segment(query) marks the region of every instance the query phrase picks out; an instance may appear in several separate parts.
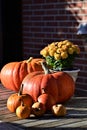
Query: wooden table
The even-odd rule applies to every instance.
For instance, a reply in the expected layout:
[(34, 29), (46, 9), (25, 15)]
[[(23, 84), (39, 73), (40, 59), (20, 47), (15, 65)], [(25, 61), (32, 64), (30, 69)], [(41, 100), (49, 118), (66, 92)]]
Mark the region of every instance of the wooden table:
[(4, 88), (0, 83), (0, 130), (20, 130), (41, 129), (48, 129), (52, 130), (59, 129), (61, 130), (62, 128), (69, 129), (77, 129), (75, 130), (83, 129), (87, 129), (87, 97), (85, 96), (83, 97), (79, 96), (75, 96), (71, 98), (68, 102), (64, 104), (67, 110), (67, 115), (64, 117), (54, 117), (52, 113), (46, 113), (43, 117), (37, 118), (36, 118), (33, 116), (32, 116), (27, 119), (22, 119), (22, 120), (17, 118), (15, 114), (16, 113), (12, 113), (7, 109), (6, 105), (7, 99), (13, 92)]

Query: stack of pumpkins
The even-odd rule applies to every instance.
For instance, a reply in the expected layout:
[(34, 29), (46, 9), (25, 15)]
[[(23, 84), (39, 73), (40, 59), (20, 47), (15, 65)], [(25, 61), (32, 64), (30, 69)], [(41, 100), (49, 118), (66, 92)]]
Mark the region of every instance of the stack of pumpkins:
[[(45, 63), (44, 59), (40, 58), (34, 58), (30, 57), (29, 60), (27, 60), (16, 62), (11, 62), (3, 66), (3, 67), (1, 70), (0, 76), (2, 85), (8, 89), (12, 90), (16, 93), (10, 96), (7, 101), (7, 108), (12, 112), (16, 112), (17, 116), (21, 118), (25, 118), (29, 117), (31, 113), (32, 113), (37, 116), (37, 115), (39, 116), (43, 115), (46, 111), (52, 110), (52, 113), (54, 111), (55, 107), (57, 107), (59, 112), (59, 108), (62, 108), (62, 114), (59, 115), (65, 115), (66, 111), (65, 107), (62, 104), (63, 103), (70, 99), (74, 93), (75, 88), (75, 84), (71, 76), (64, 72), (60, 71), (53, 73), (51, 73)], [(61, 104), (61, 105), (57, 105), (57, 104)], [(59, 114), (57, 111), (57, 115)], [(24, 114), (23, 112), (24, 110)]]

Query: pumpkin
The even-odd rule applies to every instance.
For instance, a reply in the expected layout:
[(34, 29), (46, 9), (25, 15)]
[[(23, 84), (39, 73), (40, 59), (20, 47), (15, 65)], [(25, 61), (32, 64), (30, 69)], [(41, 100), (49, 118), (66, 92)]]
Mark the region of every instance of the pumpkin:
[(1, 79), (1, 83), (4, 84), (2, 85), (8, 89), (18, 92), (22, 81), (27, 74), (33, 71), (36, 71), (40, 69), (41, 72), (42, 69), (40, 64), (40, 60), (41, 61), (44, 59), (38, 58), (32, 59), (30, 56), (29, 60), (26, 60), (18, 62), (12, 62), (8, 63), (2, 67), (4, 68), (1, 69), (0, 77)]
[(16, 116), (20, 118), (21, 119), (25, 119), (29, 117), (30, 117), (31, 112), (31, 108), (29, 107), (25, 104), (24, 104), (23, 100), (21, 104), (21, 105), (17, 107), (16, 112)]
[(32, 106), (32, 114), (33, 114), (37, 117), (43, 116), (45, 114), (46, 110), (46, 106), (40, 102), (35, 102)]
[(56, 104), (54, 105), (53, 105), (51, 110), (52, 110), (53, 115), (58, 117), (61, 116), (65, 116), (67, 112), (65, 106), (61, 104)]
[(38, 98), (38, 102), (39, 102), (45, 105), (48, 111), (49, 110), (50, 110), (52, 106), (56, 103), (56, 101), (52, 95), (48, 93), (45, 92), (44, 88), (42, 88), (42, 93)]
[(61, 72), (50, 73), (49, 70), (42, 61), (42, 66), (44, 70), (44, 72), (40, 71), (35, 72), (31, 73), (26, 76), (25, 77), (22, 82), (23, 85), (24, 83), (24, 86), (23, 93), (27, 93), (32, 96), (34, 102), (38, 101), (38, 97), (42, 94), (42, 89), (43, 87), (45, 91), (53, 97), (54, 97), (55, 103), (61, 103), (67, 101), (74, 93), (75, 88), (75, 84), (71, 76), (65, 72), (59, 71)]
[(1, 81), (1, 71), (0, 73), (0, 83)]
[(28, 63), (28, 73), (36, 71), (43, 71), (43, 69), (41, 65), (41, 62), (45, 60), (41, 58), (36, 58), (30, 57), (29, 60), (24, 61), (27, 63)]
[(1, 70), (1, 81), (2, 85), (8, 89), (18, 92), (22, 81), (24, 77), (28, 74), (27, 65), (27, 63), (20, 61), (22, 62), (12, 62), (6, 64), (6, 66), (5, 64)]
[(14, 112), (15, 112), (17, 107), (21, 105), (21, 101), (25, 102), (23, 103), (30, 107), (32, 106), (33, 102), (32, 97), (30, 95), (26, 94), (22, 94), (23, 86), (23, 84), (20, 88), (19, 92), (17, 93), (11, 94), (7, 100), (7, 107), (9, 111)]

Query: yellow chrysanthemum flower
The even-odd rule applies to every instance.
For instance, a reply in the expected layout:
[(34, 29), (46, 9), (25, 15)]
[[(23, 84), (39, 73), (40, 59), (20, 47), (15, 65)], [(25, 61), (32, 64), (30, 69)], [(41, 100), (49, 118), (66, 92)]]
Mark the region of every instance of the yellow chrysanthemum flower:
[(58, 48), (60, 48), (63, 44), (63, 42), (62, 41), (58, 43)]
[(64, 52), (64, 50), (61, 54), (61, 58), (64, 59), (66, 59), (68, 56), (67, 52)]
[(55, 60), (60, 60), (61, 59), (61, 55), (57, 53), (54, 53), (54, 56)]
[(74, 48), (70, 47), (69, 49), (68, 47), (68, 52), (69, 54), (73, 54), (74, 50)]
[(76, 46), (75, 44), (75, 50), (77, 54), (80, 54), (80, 49), (77, 44)]
[(76, 55), (74, 54), (79, 54), (80, 52), (80, 47), (79, 49), (78, 45), (74, 45), (73, 43), (68, 40), (64, 40), (64, 41), (57, 42), (53, 42), (50, 44), (49, 44), (41, 51), (40, 52), (41, 55), (46, 58), (46, 61), (49, 66), (53, 67), (53, 69), (59, 68), (59, 70), (62, 70), (68, 68), (72, 68), (73, 65), (72, 64), (74, 59)]
[(48, 51), (45, 49), (44, 49), (40, 51), (40, 54), (44, 56), (42, 57), (45, 57), (49, 55)]
[(67, 47), (71, 47), (73, 44), (72, 43), (68, 41), (66, 44)]
[(68, 47), (66, 45), (62, 45), (62, 47), (61, 47), (63, 51), (67, 51)]
[(55, 50), (50, 50), (49, 53), (50, 56), (54, 56)]

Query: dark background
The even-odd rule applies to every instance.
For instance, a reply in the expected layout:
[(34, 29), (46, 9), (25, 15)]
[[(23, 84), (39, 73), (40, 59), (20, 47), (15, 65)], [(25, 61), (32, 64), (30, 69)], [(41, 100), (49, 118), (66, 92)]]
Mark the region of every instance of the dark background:
[(2, 36), (2, 62), (0, 66), (1, 67), (5, 64), (9, 62), (22, 60), (22, 19), (21, 4), (22, 6), (21, 0), (2, 0), (1, 3), (1, 16)]

